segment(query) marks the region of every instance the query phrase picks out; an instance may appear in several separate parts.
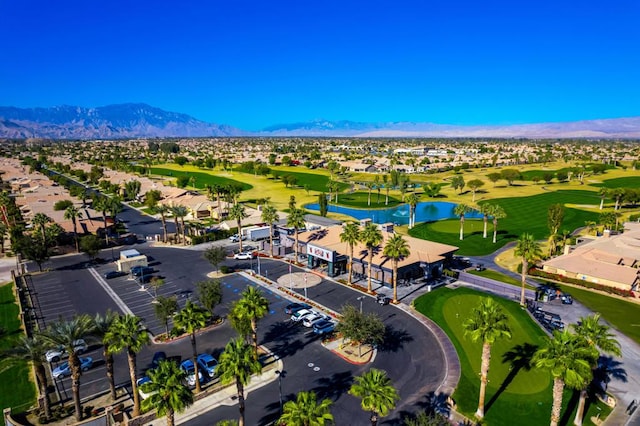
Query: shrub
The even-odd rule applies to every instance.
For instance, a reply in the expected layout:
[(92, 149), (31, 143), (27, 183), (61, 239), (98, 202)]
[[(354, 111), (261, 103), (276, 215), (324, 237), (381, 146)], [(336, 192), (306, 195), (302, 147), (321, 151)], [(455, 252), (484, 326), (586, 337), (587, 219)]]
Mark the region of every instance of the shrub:
[(225, 274), (229, 273), (233, 271), (233, 269), (227, 265), (221, 265), (219, 269), (221, 273)]

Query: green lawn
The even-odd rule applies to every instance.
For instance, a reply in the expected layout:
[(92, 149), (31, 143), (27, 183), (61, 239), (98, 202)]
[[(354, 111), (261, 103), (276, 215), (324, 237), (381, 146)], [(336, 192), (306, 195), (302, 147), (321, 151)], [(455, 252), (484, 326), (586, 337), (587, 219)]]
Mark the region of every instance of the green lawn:
[(179, 176), (186, 175), (194, 178), (195, 182), (189, 185), (199, 189), (204, 189), (208, 185), (219, 184), (217, 185), (234, 184), (241, 186), (244, 191), (252, 188), (251, 185), (236, 180), (210, 174), (206, 172), (183, 171), (154, 167), (150, 169), (151, 174), (165, 176), (177, 177)]
[[(34, 383), (28, 380), (30, 374), (28, 365), (26, 362), (0, 373), (0, 407), (10, 407), (17, 413), (24, 411), (32, 405), (35, 401), (36, 396)], [(20, 329), (19, 310), (18, 306), (15, 301), (12, 289), (13, 284), (0, 285), (0, 326), (4, 329), (5, 333), (0, 336), (0, 350), (4, 350), (10, 348), (18, 337), (22, 334)], [(1, 425), (4, 420), (0, 420)]]
[[(306, 185), (310, 191), (324, 192), (328, 193), (330, 189), (326, 186), (330, 179), (330, 176), (323, 174), (299, 172), (290, 171), (289, 169), (283, 170), (278, 169), (271, 171), (281, 177), (287, 175), (295, 176), (297, 179), (296, 186), (304, 189)], [(339, 182), (339, 191), (343, 191), (351, 185), (343, 182)], [(284, 182), (283, 187), (284, 189)]]
[(636, 188), (640, 187), (640, 176), (630, 176), (626, 177), (615, 178), (606, 180), (600, 183), (591, 183), (590, 185), (595, 187), (618, 188)]
[[(515, 240), (523, 233), (527, 232), (533, 234), (536, 239), (546, 239), (549, 232), (547, 226), (548, 206), (554, 203), (599, 206), (599, 197), (593, 191), (571, 190), (559, 190), (526, 197), (500, 198), (489, 202), (502, 206), (507, 214), (506, 218), (499, 220), (497, 241), (494, 245), (491, 238), (493, 227), (490, 220), (488, 228), (489, 235), (487, 239), (482, 238), (483, 223), (481, 219), (475, 220), (465, 220), (465, 234), (463, 242), (459, 240), (459, 220), (454, 219), (420, 224), (409, 231), (410, 235), (460, 247), (459, 254), (466, 255), (483, 255), (491, 253), (511, 241)], [(600, 213), (571, 208), (566, 208), (564, 220), (561, 230), (573, 230), (584, 225), (585, 221), (597, 221)]]
[[(545, 424), (549, 422), (552, 399), (552, 383), (550, 373), (536, 369), (529, 369), (516, 362), (506, 361), (512, 357), (529, 359), (535, 350), (545, 343), (545, 334), (521, 308), (517, 303), (464, 288), (454, 289), (442, 288), (419, 297), (415, 302), (416, 309), (436, 322), (448, 335), (456, 348), (461, 364), (461, 379), (453, 396), (459, 411), (471, 418), (477, 407), (479, 387), (479, 376), (482, 344), (472, 342), (464, 337), (462, 323), (482, 297), (493, 297), (503, 308), (509, 317), (512, 334), (512, 339), (497, 341), (492, 347), (492, 353), (486, 397), (485, 412), (485, 424), (490, 425), (516, 424), (525, 426)], [(566, 389), (563, 401), (562, 425), (572, 424), (578, 393)], [(595, 415), (595, 405), (591, 404), (589, 408), (589, 415)], [(585, 425), (591, 424), (587, 419)]]
[(563, 291), (569, 293), (574, 298), (594, 312), (599, 312), (606, 321), (623, 334), (640, 344), (640, 305), (635, 303), (622, 300), (594, 292), (570, 286), (558, 285)]
[(339, 196), (339, 205), (349, 207), (368, 209), (382, 208), (381, 209), (393, 207), (403, 203), (399, 200), (389, 195), (389, 201), (388, 205), (385, 205), (385, 190), (380, 191), (379, 201), (377, 191), (373, 190), (371, 193), (371, 206), (368, 205), (368, 191), (360, 191), (342, 195)]
[[(499, 281), (519, 287), (521, 287), (521, 282), (520, 280), (500, 272), (489, 269), (486, 269), (482, 271), (476, 271), (475, 269), (471, 269), (471, 270), (466, 271), (471, 274), (480, 276)], [(526, 284), (525, 287), (530, 289), (534, 289), (534, 287), (530, 285)]]

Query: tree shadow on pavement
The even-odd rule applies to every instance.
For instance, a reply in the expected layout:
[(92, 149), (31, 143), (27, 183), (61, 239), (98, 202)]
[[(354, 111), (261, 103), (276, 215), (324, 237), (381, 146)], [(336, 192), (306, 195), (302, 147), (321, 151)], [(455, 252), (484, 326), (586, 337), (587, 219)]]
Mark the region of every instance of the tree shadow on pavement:
[(263, 338), (263, 342), (285, 342), (289, 340), (289, 336), (297, 331), (298, 327), (289, 321), (280, 321), (276, 323), (271, 325), (268, 330), (264, 333)]
[[(435, 418), (432, 423), (427, 423), (432, 425), (449, 424), (445, 419), (449, 417), (451, 409), (450, 399), (448, 394), (442, 393), (429, 392), (423, 399), (417, 402), (414, 411), (403, 410), (398, 413), (396, 418), (383, 421), (382, 424), (388, 426), (405, 426), (407, 419), (416, 419), (417, 415), (421, 412), (425, 413), (428, 417)], [(443, 416), (438, 420), (437, 415)]]
[(320, 378), (316, 380), (317, 386), (311, 389), (316, 393), (318, 401), (328, 398), (334, 401), (338, 399), (340, 396), (348, 391), (353, 381), (353, 377), (352, 373), (348, 371), (343, 371), (345, 372), (335, 373), (329, 377)]
[(409, 342), (413, 341), (413, 337), (404, 330), (395, 329), (393, 326), (387, 325), (385, 328), (385, 332), (384, 337), (382, 343), (378, 345), (378, 351), (387, 352), (397, 352), (403, 348), (403, 344)]

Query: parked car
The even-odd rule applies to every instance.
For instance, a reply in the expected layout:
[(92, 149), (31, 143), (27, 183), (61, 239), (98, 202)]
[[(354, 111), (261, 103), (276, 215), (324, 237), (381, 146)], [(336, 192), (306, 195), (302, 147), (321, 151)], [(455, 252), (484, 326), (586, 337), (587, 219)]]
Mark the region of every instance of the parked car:
[(388, 305), (391, 301), (392, 300), (388, 297), (383, 295), (377, 295), (376, 300), (378, 304), (383, 305)]
[[(61, 379), (67, 376), (71, 376), (71, 369), (68, 361), (63, 362), (59, 366), (52, 370), (52, 377), (55, 379)], [(81, 371), (87, 371), (92, 367), (93, 361), (92, 357), (79, 357)]]
[(561, 300), (562, 304), (573, 304), (573, 299), (571, 295), (564, 293), (563, 295), (562, 293)]
[[(232, 242), (239, 242), (240, 238), (238, 234), (235, 234), (228, 238)], [(243, 241), (247, 239), (247, 238), (244, 234), (241, 238)]]
[(484, 265), (481, 263), (479, 263), (475, 265), (475, 270), (478, 271), (484, 271), (486, 269)]
[(160, 361), (168, 359), (166, 353), (162, 351), (159, 351), (154, 353), (151, 363), (151, 368), (157, 368), (160, 362)]
[(327, 319), (329, 318), (325, 315), (317, 312), (316, 313), (309, 315), (305, 316), (302, 321), (304, 327), (311, 327), (317, 322), (321, 320)]
[(137, 267), (131, 268), (131, 274), (136, 277), (147, 276), (151, 275), (154, 271), (154, 269), (153, 268), (144, 266), (145, 267)]
[(214, 357), (206, 353), (197, 355), (197, 360), (199, 368), (199, 371), (205, 371), (210, 378), (214, 378), (216, 369), (218, 362)]
[(298, 322), (304, 319), (305, 316), (310, 315), (315, 313), (317, 312), (312, 310), (306, 309), (302, 309), (293, 313), (291, 317), (291, 321)]
[[(45, 357), (48, 362), (55, 362), (59, 361), (63, 358), (67, 358), (68, 354), (63, 346), (59, 346), (46, 352)], [(74, 341), (74, 353), (81, 354), (87, 351), (88, 347), (86, 343), (83, 339), (79, 339)]]
[(122, 272), (118, 271), (109, 271), (104, 273), (104, 278), (106, 279), (110, 279), (119, 277), (123, 275)]
[(144, 392), (142, 384), (143, 385), (147, 383), (151, 383), (151, 379), (147, 376), (143, 376), (136, 381), (138, 389), (138, 394), (139, 392), (141, 399), (145, 399), (149, 398), (152, 394), (156, 393), (156, 391), (153, 391), (148, 393)]
[(246, 260), (253, 259), (254, 257), (253, 253), (249, 252), (242, 252), (234, 254), (234, 259), (239, 260)]
[[(194, 388), (196, 384), (195, 379), (195, 367), (191, 359), (187, 359), (180, 364), (180, 368), (185, 372), (187, 385)], [(203, 380), (202, 372), (198, 371), (198, 379), (201, 384)]]
[(286, 306), (284, 311), (286, 315), (287, 314), (290, 315), (302, 309), (311, 309), (311, 306), (305, 303), (298, 302), (294, 302)]
[(326, 334), (334, 331), (335, 328), (337, 324), (333, 321), (331, 321), (327, 319), (323, 319), (321, 320), (316, 322), (313, 326), (313, 332), (317, 334)]

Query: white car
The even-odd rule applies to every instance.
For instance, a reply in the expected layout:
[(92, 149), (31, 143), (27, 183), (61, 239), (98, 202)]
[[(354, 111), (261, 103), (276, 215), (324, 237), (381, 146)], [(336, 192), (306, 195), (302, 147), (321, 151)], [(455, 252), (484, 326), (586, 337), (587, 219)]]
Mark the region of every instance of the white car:
[(326, 319), (328, 319), (328, 317), (320, 313), (316, 312), (315, 313), (308, 315), (303, 318), (303, 326), (307, 327), (311, 327), (316, 323), (321, 320)]
[[(48, 362), (55, 362), (59, 361), (63, 358), (67, 358), (68, 354), (64, 347), (60, 346), (46, 352), (45, 357)], [(74, 352), (77, 354), (81, 354), (87, 351), (88, 347), (86, 343), (83, 339), (79, 339), (74, 342)]]
[(147, 376), (143, 376), (136, 381), (139, 394), (142, 399), (146, 399), (157, 392), (156, 391), (152, 391), (148, 393), (144, 392), (142, 389), (144, 384), (152, 382), (151, 381), (151, 379)]
[(298, 311), (291, 315), (291, 320), (295, 322), (298, 322), (304, 319), (306, 316), (311, 315), (317, 314), (317, 312), (313, 310), (306, 309), (302, 309)]
[(253, 254), (249, 252), (242, 252), (234, 255), (234, 259), (241, 260), (249, 260), (254, 258)]

